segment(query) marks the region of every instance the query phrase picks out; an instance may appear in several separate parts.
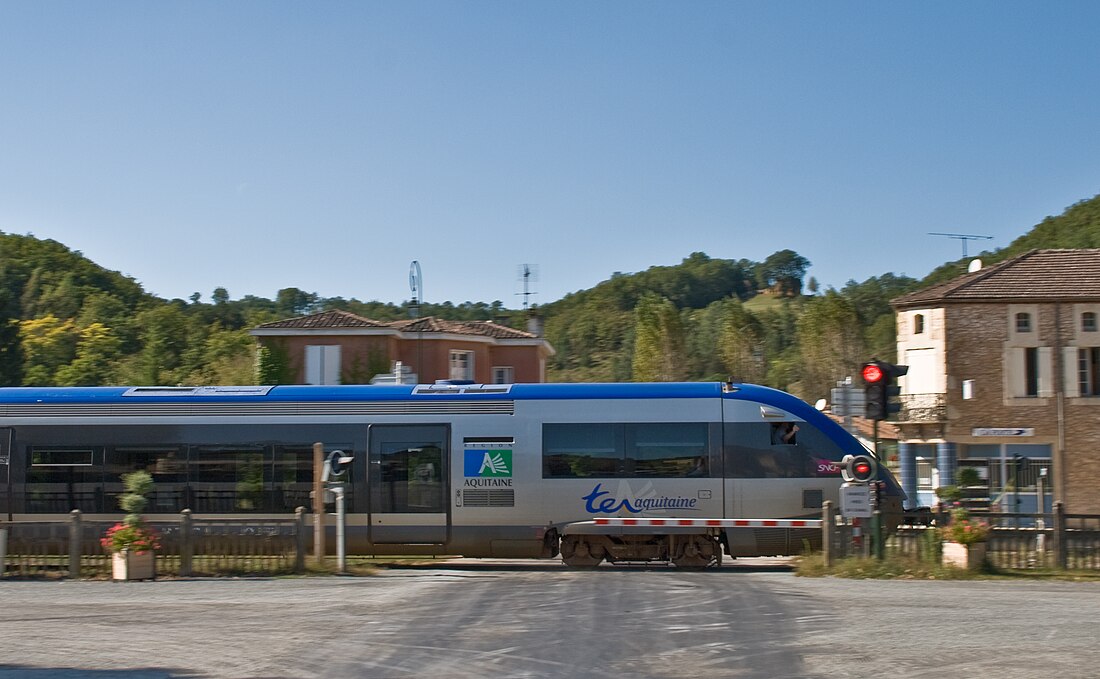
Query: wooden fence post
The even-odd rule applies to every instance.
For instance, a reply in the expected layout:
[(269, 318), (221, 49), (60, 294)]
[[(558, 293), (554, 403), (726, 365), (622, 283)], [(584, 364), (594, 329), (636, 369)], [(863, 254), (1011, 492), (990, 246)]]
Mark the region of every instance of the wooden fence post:
[(296, 545), (295, 556), (295, 564), (294, 568), (296, 573), (303, 573), (305, 569), (305, 556), (307, 547), (307, 543), (305, 537), (306, 533), (305, 529), (306, 525), (305, 519), (306, 509), (300, 506), (295, 509), (295, 541)]
[(324, 462), (324, 444), (316, 441), (313, 445), (314, 468), (313, 499), (312, 503), (314, 516), (313, 527), (314, 558), (317, 566), (323, 566), (325, 557), (324, 486), (322, 479), (322, 474)]
[(1053, 534), (1055, 542), (1055, 563), (1056, 567), (1063, 570), (1067, 568), (1068, 564), (1068, 552), (1065, 511), (1064, 504), (1060, 502), (1055, 502), (1053, 508), (1053, 519), (1054, 523), (1053, 530)]
[(835, 527), (835, 512), (831, 501), (827, 500), (823, 503), (822, 510), (822, 544), (824, 563), (825, 568), (831, 568), (834, 558), (833, 542)]
[(79, 578), (81, 569), (82, 543), (81, 511), (78, 509), (73, 509), (70, 514), (69, 535), (69, 541), (68, 569), (70, 578)]
[(192, 530), (192, 510), (188, 509), (184, 509), (181, 513), (181, 517), (179, 530), (180, 534), (180, 563), (179, 572), (180, 576), (187, 577), (191, 576), (193, 572), (193, 560), (194, 546)]

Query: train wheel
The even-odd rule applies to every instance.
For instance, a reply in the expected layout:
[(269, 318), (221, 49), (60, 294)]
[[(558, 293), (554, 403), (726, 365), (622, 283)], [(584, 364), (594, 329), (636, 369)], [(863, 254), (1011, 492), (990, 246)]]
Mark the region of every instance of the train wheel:
[(601, 546), (592, 544), (580, 538), (570, 536), (562, 537), (561, 548), (562, 561), (568, 566), (575, 568), (594, 568), (602, 562), (604, 557), (604, 551)]
[(707, 536), (690, 536), (690, 540), (684, 542), (681, 549), (671, 559), (673, 564), (679, 568), (700, 569), (720, 565), (721, 559), (721, 547), (716, 540)]

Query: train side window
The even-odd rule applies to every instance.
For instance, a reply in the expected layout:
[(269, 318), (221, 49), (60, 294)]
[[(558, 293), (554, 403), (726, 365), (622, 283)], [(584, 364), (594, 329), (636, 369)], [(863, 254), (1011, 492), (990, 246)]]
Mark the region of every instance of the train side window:
[(543, 478), (578, 478), (619, 476), (624, 457), (623, 425), (609, 424), (578, 423), (574, 424), (543, 424)]
[(256, 445), (193, 446), (189, 469), (190, 474), (191, 508), (197, 513), (254, 512), (265, 510), (265, 491), (270, 482), (269, 475), (265, 479), (265, 447)]
[(164, 447), (117, 447), (108, 449), (104, 485), (107, 503), (106, 511), (119, 511), (118, 498), (124, 491), (121, 475), (141, 470), (146, 471), (152, 476), (154, 483), (153, 492), (149, 499), (148, 512), (153, 513), (161, 512), (176, 513), (186, 508), (187, 468), (186, 451), (177, 446)]
[(103, 511), (102, 460), (102, 448), (61, 448), (33, 447), (29, 451), (25, 493), (27, 511), (37, 513), (67, 513), (76, 508), (88, 514)]
[(828, 462), (840, 460), (843, 456), (840, 448), (825, 435), (814, 427), (799, 421), (796, 443), (779, 445), (773, 443), (773, 428), (770, 423), (762, 422), (726, 423), (724, 444), (727, 473), (733, 478), (805, 478), (830, 475)]
[[(312, 506), (311, 496), (313, 485), (313, 445), (305, 444), (274, 445), (274, 458), (272, 492), (272, 506), (275, 512), (292, 512), (299, 506), (308, 508)], [(352, 507), (355, 486), (352, 466), (339, 480), (343, 483), (347, 507)], [(341, 450), (349, 455), (353, 454), (353, 444), (326, 443), (324, 454), (326, 458), (333, 450)]]
[(645, 423), (626, 425), (628, 469), (632, 463), (633, 476), (667, 478), (700, 477), (705, 478), (710, 476), (708, 461), (708, 426), (704, 423)]

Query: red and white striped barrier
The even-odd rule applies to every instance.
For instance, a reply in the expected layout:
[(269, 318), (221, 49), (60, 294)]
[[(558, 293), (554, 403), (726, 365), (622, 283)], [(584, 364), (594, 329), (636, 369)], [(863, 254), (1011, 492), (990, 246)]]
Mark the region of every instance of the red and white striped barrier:
[(658, 526), (717, 527), (727, 528), (736, 527), (761, 528), (821, 528), (823, 520), (817, 519), (700, 519), (599, 517), (594, 519), (594, 525), (617, 526), (638, 526), (647, 527)]

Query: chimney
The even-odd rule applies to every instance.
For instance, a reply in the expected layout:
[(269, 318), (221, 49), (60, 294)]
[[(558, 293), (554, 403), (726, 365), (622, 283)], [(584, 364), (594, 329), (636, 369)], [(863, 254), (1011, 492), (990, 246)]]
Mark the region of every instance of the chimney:
[(542, 320), (535, 307), (533, 305), (528, 312), (527, 323), (526, 322), (528, 332), (538, 337), (543, 337), (543, 325)]

